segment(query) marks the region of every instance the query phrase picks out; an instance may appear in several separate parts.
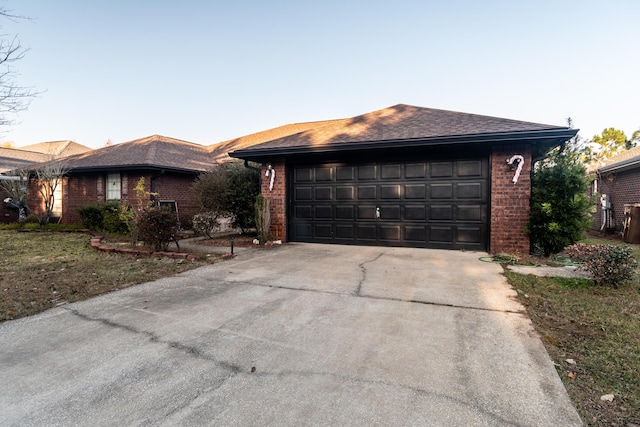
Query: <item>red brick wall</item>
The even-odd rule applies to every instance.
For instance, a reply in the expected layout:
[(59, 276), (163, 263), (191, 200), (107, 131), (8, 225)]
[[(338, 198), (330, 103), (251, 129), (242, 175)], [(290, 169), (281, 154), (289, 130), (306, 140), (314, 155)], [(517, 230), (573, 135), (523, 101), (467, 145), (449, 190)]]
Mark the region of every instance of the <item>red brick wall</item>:
[[(621, 231), (624, 223), (624, 204), (631, 204), (640, 203), (640, 171), (634, 170), (609, 174), (604, 174), (598, 178), (598, 193), (609, 195), (613, 209), (614, 223), (610, 225), (618, 231)], [(602, 216), (600, 200), (599, 197), (596, 201), (596, 211), (592, 228), (599, 230), (602, 224)]]
[[(530, 250), (530, 240), (524, 230), (529, 220), (531, 188), (531, 148), (527, 145), (494, 146), (491, 158), (491, 205), (490, 228), (490, 253), (528, 254)], [(524, 164), (516, 185), (512, 180), (516, 170), (511, 171), (507, 166), (506, 159), (517, 154), (522, 155), (524, 159)]]
[[(199, 212), (194, 203), (193, 185), (195, 180), (195, 176), (180, 174), (170, 174), (166, 173), (154, 179), (154, 192), (157, 193), (156, 200), (174, 200), (177, 202), (180, 224), (183, 228), (191, 228), (192, 216)], [(132, 190), (130, 194), (131, 199), (135, 199), (135, 192)], [(137, 177), (132, 187), (137, 184)], [(147, 184), (150, 179), (147, 178)]]
[[(77, 212), (77, 208), (85, 205), (106, 202), (105, 184), (106, 180), (106, 174), (86, 174), (67, 178), (63, 190), (63, 212), (62, 223), (69, 224), (81, 224), (81, 217)], [(166, 173), (154, 179), (154, 184), (157, 200), (175, 200), (178, 205), (179, 216), (182, 226), (190, 226), (192, 217), (196, 212), (196, 208), (193, 203), (192, 185), (195, 178), (191, 175)], [(145, 192), (151, 192), (151, 174), (127, 173), (122, 172), (121, 177), (121, 202), (137, 207), (137, 198), (135, 189), (141, 176), (145, 178)]]
[(262, 185), (261, 192), (264, 197), (269, 199), (270, 206), (271, 226), (271, 235), (274, 240), (281, 240), (286, 241), (286, 214), (287, 210), (286, 199), (286, 170), (284, 162), (280, 162), (271, 164), (275, 173), (274, 185), (272, 190), (269, 189), (271, 176), (266, 176), (267, 166), (266, 164), (262, 166), (261, 179)]

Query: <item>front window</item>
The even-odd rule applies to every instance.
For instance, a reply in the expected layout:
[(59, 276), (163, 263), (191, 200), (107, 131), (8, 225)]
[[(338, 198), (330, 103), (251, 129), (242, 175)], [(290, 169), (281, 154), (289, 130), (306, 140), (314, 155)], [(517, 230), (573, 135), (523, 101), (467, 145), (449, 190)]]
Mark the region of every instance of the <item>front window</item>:
[(106, 200), (115, 200), (119, 201), (121, 198), (121, 178), (119, 173), (111, 173), (107, 175), (106, 188)]

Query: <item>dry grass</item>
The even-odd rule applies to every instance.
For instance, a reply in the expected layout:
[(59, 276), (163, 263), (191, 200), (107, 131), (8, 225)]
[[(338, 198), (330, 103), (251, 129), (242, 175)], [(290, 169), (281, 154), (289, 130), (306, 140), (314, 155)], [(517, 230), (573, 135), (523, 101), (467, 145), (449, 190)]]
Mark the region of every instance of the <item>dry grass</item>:
[(149, 257), (136, 258), (128, 255), (102, 253), (90, 247), (88, 234), (77, 232), (72, 233), (52, 232), (19, 232), (15, 230), (0, 230), (0, 321), (9, 320), (31, 315), (59, 305), (86, 299), (91, 297), (163, 277), (169, 276), (210, 263), (219, 258), (215, 256), (203, 256), (191, 261)]
[[(570, 396), (587, 426), (619, 426), (626, 427), (640, 425), (640, 284), (637, 279), (616, 289), (595, 287), (592, 281), (583, 279), (543, 278), (505, 271), (508, 280), (517, 291), (545, 345)], [(591, 238), (583, 243), (607, 243), (622, 244), (609, 240)], [(600, 396), (614, 394), (613, 402), (603, 401)], [(640, 254), (639, 245), (634, 245), (634, 253)], [(575, 364), (568, 363), (567, 359), (574, 360)]]

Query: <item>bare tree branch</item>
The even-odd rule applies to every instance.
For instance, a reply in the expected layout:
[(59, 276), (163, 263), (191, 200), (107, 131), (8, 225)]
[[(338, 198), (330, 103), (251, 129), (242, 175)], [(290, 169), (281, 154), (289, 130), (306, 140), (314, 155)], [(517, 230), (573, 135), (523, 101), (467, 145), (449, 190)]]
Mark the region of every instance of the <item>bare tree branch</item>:
[[(0, 128), (6, 127), (15, 123), (14, 115), (19, 112), (26, 110), (29, 106), (31, 100), (39, 94), (33, 87), (18, 85), (17, 80), (18, 74), (13, 67), (12, 64), (24, 58), (25, 53), (29, 50), (21, 46), (18, 36), (12, 36), (4, 34), (0, 34)], [(29, 18), (14, 14), (13, 11), (0, 7), (0, 17), (15, 22), (20, 20)]]

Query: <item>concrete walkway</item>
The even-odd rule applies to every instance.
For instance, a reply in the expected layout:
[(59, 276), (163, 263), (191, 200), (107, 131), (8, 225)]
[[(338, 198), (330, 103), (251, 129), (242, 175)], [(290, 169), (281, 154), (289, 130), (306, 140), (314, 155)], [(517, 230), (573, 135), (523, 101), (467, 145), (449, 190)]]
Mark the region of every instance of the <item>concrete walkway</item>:
[(292, 244), (281, 247), (243, 252), (235, 259), (49, 311), (36, 316), (0, 324), (0, 363), (4, 385), (0, 389), (0, 425), (139, 425), (292, 426), (308, 425), (489, 426), (573, 426), (582, 425), (546, 352), (501, 272), (501, 266), (478, 261), (480, 253), (413, 249)]

